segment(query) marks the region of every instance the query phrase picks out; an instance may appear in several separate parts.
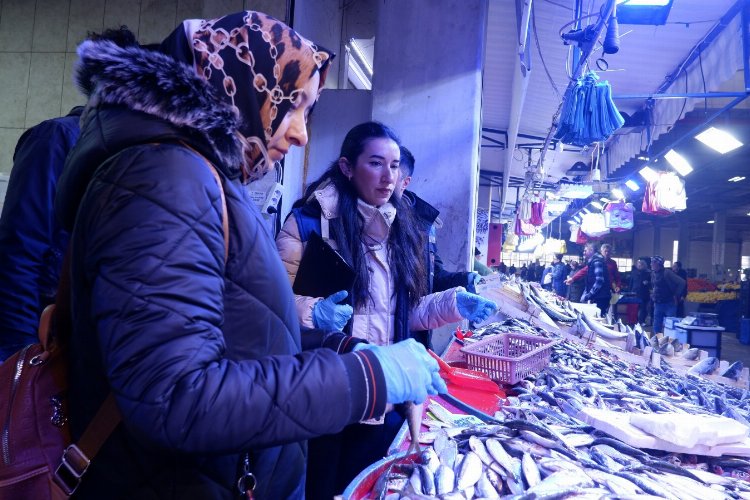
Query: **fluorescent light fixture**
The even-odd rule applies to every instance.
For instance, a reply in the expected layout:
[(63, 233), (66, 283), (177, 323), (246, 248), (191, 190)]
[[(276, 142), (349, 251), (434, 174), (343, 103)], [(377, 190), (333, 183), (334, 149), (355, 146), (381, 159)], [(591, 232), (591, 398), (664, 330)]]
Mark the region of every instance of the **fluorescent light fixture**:
[(582, 214), (586, 214), (591, 213), (590, 209), (586, 208), (582, 209), (581, 212)]
[(367, 73), (368, 73), (371, 78), (373, 74), (373, 68), (364, 52), (355, 38), (351, 38), (349, 44), (351, 48), (356, 55), (359, 60), (358, 62), (362, 65)]
[(738, 182), (743, 180), (747, 177), (741, 176), (736, 176), (729, 179), (727, 180), (730, 182)]
[(707, 223), (709, 224), (713, 224), (716, 222), (713, 220), (708, 220)]
[(627, 187), (633, 191), (638, 191), (640, 187), (636, 182), (632, 180), (628, 180), (625, 184)]
[(591, 205), (599, 210), (600, 210), (603, 208), (602, 204), (596, 201), (592, 201), (591, 204)]
[(575, 215), (573, 218), (574, 221), (579, 224), (581, 223), (582, 219), (580, 215)]
[(601, 200), (600, 201), (604, 203), (610, 203), (611, 200), (607, 199), (609, 198), (603, 197), (599, 199)]
[(737, 148), (744, 144), (727, 132), (713, 127), (711, 127), (694, 137), (719, 153), (724, 154)]
[(747, 213), (748, 216), (750, 216), (750, 213)]
[(647, 182), (651, 182), (655, 181), (658, 177), (658, 175), (656, 171), (650, 167), (648, 166), (644, 166), (639, 172), (639, 173)]
[(611, 193), (614, 198), (618, 200), (621, 200), (625, 198), (624, 194), (622, 190), (618, 188), (613, 188), (615, 189), (612, 189)]
[(572, 224), (576, 224), (577, 222), (573, 219), (569, 219), (567, 222), (567, 223)]
[(665, 6), (669, 4), (671, 0), (616, 0), (617, 5), (625, 3), (629, 6)]
[(687, 160), (674, 150), (671, 150), (665, 154), (665, 158), (670, 164), (680, 175), (685, 176), (694, 170), (693, 169)]

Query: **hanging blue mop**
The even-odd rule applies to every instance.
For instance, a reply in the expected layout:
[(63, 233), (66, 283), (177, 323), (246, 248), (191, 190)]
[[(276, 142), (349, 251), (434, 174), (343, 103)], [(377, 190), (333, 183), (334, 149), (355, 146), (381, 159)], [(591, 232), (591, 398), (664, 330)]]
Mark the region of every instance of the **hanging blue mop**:
[(608, 81), (599, 81), (599, 77), (593, 71), (589, 71), (586, 75), (576, 81), (576, 84), (569, 88), (565, 95), (557, 129), (554, 138), (566, 144), (577, 146), (586, 146), (596, 142), (603, 142), (624, 124), (624, 120), (617, 109), (612, 99), (611, 88)]

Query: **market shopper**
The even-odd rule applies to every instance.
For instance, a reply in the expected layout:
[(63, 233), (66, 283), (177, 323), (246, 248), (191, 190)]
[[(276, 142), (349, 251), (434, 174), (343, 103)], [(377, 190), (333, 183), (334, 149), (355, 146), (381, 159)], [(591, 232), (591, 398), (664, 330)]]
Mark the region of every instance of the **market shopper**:
[[(679, 302), (677, 306), (676, 317), (685, 317), (685, 300), (687, 296), (688, 291), (686, 286), (681, 297)], [(687, 272), (683, 269), (681, 261), (675, 261), (672, 265), (672, 271), (676, 274), (681, 278), (687, 282)]]
[[(57, 185), (67, 155), (77, 141), (80, 131), (79, 123), (83, 107), (77, 105), (65, 116), (46, 120), (25, 131), (17, 142), (13, 157), (13, 164), (0, 218), (0, 321), (0, 362), (27, 345), (38, 341), (39, 319), (44, 308), (55, 301), (63, 258), (67, 249), (69, 234), (60, 225), (54, 215), (54, 199)], [(98, 33), (90, 33), (88, 39), (109, 40), (123, 47), (138, 45), (134, 34), (125, 25)]]
[(649, 308), (649, 303), (651, 299), (651, 269), (650, 271), (651, 259), (648, 257), (640, 257), (636, 262), (636, 264), (631, 274), (631, 290), (640, 301), (638, 309), (638, 322), (641, 324), (646, 324), (646, 320), (648, 316)]
[(478, 248), (475, 248), (474, 259), (473, 270), (481, 276), (487, 276), (493, 273), (493, 272), (489, 267), (479, 260), (482, 255)]
[(587, 262), (587, 271), (584, 291), (581, 297), (581, 302), (588, 302), (596, 304), (601, 312), (602, 316), (606, 315), (609, 308), (611, 296), (611, 291), (609, 279), (609, 273), (603, 256), (598, 251), (596, 243), (592, 242), (586, 242), (584, 249), (584, 257)]
[(565, 283), (569, 270), (568, 266), (562, 261), (564, 255), (557, 253), (553, 255), (552, 272), (551, 270), (552, 278), (552, 289), (559, 297), (566, 297), (567, 293), (567, 286)]
[(54, 205), (64, 228), (71, 232), (70, 420), (74, 439), (78, 438), (108, 394), (113, 394), (123, 420), (91, 463), (75, 498), (236, 498), (254, 475), (256, 498), (304, 498), (306, 438), (339, 431), (347, 424), (383, 414), (387, 402), (417, 401), (444, 389), (435, 361), (415, 342), (342, 354), (326, 348), (300, 353), (300, 329), (293, 295), (273, 241), (241, 184), (261, 177), (292, 147), (306, 145), (306, 118), (322, 89), (331, 55), (266, 14), (248, 11), (213, 19), (184, 21), (162, 44), (162, 53), (119, 47), (108, 41), (87, 41), (78, 46), (77, 85), (92, 94), (82, 115), (81, 137), (67, 159)]
[(567, 298), (572, 302), (580, 302), (585, 286), (585, 281), (581, 279), (573, 281), (573, 277), (579, 272), (581, 267), (577, 260), (569, 262), (570, 268), (567, 278), (564, 283), (567, 287)]
[(677, 306), (682, 297), (687, 285), (685, 281), (670, 269), (665, 269), (664, 264), (664, 259), (660, 256), (655, 256), (651, 259), (652, 279), (652, 298), (654, 310), (653, 315), (653, 333), (663, 333), (664, 317), (671, 317), (676, 315)]
[[(424, 243), (418, 222), (410, 206), (401, 199), (397, 189), (399, 180), (400, 140), (390, 128), (377, 122), (368, 122), (356, 126), (348, 132), (342, 144), (339, 156), (321, 178), (314, 182), (302, 204), (296, 203), (277, 238), (277, 246), (292, 283), (303, 270), (300, 266), (309, 229), (317, 232), (337, 250), (354, 271), (355, 279), (351, 288), (339, 296), (349, 303), (333, 306), (341, 313), (336, 320), (316, 312), (330, 301), (322, 296), (296, 296), (297, 308), (302, 326), (339, 329), (344, 328), (356, 338), (378, 345), (399, 344), (416, 331), (427, 330), (465, 318), (475, 322), (485, 319), (496, 309), (496, 305), (459, 287), (428, 295), (427, 275), (424, 264)], [(349, 426), (342, 433), (311, 440), (307, 496), (312, 499), (329, 498), (338, 493), (363, 469), (383, 456), (403, 421), (403, 415), (393, 410), (383, 418)]]

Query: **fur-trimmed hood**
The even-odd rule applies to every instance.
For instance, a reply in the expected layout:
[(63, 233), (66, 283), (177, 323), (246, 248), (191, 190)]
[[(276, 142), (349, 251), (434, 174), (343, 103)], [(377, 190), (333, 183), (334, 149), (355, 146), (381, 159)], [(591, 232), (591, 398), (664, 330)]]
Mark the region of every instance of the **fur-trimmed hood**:
[(136, 47), (123, 48), (110, 41), (84, 41), (78, 48), (79, 60), (75, 69), (75, 81), (83, 93), (92, 97), (96, 103), (122, 106), (164, 119), (179, 128), (193, 129), (205, 137), (214, 150), (218, 158), (226, 167), (237, 168), (241, 161), (241, 144), (236, 134), (240, 118), (231, 105), (220, 98), (206, 81), (196, 74), (194, 69), (173, 59), (169, 55)]
[(236, 133), (240, 119), (232, 107), (216, 95), (214, 89), (190, 67), (165, 54), (136, 47), (122, 48), (109, 41), (86, 41), (79, 46), (78, 53), (80, 58), (75, 71), (75, 80), (80, 89), (90, 97), (81, 119), (81, 133), (78, 141), (67, 157), (63, 173), (59, 181), (55, 203), (56, 215), (64, 227), (70, 230), (73, 225), (79, 204), (93, 175), (102, 163), (128, 147), (150, 143), (185, 142), (208, 158), (229, 179), (238, 179), (241, 175), (242, 145)]

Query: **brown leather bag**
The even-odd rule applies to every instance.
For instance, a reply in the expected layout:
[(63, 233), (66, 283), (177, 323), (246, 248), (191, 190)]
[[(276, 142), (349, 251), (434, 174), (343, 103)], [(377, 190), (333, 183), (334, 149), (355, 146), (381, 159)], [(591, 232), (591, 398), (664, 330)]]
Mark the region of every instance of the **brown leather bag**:
[[(121, 416), (116, 406), (114, 395), (110, 393), (77, 443), (72, 443), (67, 415), (68, 366), (66, 332), (70, 332), (70, 272), (69, 251), (64, 260), (56, 303), (47, 307), (42, 314), (38, 331), (40, 342), (27, 346), (0, 364), (0, 500), (36, 499), (68, 499), (77, 488), (91, 461), (109, 436), (121, 421)], [(211, 163), (201, 155), (219, 185), (222, 201), (225, 261), (228, 256), (228, 223), (226, 203), (221, 178)]]

